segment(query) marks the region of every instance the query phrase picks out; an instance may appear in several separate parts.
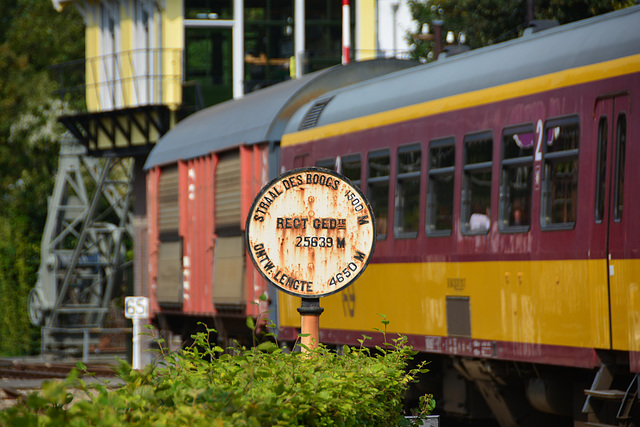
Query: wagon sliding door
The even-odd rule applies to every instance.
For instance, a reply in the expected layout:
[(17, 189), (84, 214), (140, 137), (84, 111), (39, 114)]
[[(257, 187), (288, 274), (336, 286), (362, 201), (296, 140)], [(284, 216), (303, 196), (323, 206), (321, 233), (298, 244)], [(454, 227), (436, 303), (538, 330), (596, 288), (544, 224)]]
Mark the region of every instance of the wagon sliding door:
[(212, 289), (213, 303), (219, 308), (225, 306), (236, 306), (244, 304), (244, 289), (245, 255), (243, 235), (241, 229), (241, 167), (239, 151), (220, 155), (215, 173), (215, 219), (216, 235), (213, 272), (213, 284)]
[(178, 201), (179, 187), (178, 166), (163, 168), (160, 175), (158, 193), (158, 225), (159, 237), (157, 283), (156, 295), (159, 305), (173, 305), (182, 303), (182, 259), (183, 253), (182, 240), (179, 234), (179, 205)]

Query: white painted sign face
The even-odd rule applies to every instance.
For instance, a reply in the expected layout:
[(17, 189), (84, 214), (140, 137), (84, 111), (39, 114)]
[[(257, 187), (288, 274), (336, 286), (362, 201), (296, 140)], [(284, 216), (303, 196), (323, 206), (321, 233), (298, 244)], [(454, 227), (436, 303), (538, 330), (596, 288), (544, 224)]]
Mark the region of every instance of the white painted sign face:
[(365, 269), (373, 253), (376, 239), (374, 219), (371, 207), (360, 190), (344, 177), (330, 170), (310, 167), (291, 170), (266, 185), (257, 196), (249, 212), (246, 225), (247, 249), (255, 266), (265, 278), (283, 291), (296, 296), (313, 298), (326, 296), (341, 290), (353, 282)]
[(125, 317), (131, 319), (147, 319), (149, 316), (148, 301), (148, 297), (125, 297)]

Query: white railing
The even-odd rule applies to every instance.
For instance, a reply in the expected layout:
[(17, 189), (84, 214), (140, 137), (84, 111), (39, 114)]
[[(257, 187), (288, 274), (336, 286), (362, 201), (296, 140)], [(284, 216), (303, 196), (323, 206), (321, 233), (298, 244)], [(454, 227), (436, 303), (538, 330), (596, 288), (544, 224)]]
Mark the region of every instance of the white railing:
[(155, 49), (138, 49), (120, 52), (113, 54), (85, 59), (85, 92), (88, 112), (97, 112), (151, 105), (180, 105), (182, 101), (181, 87), (182, 79), (182, 49), (157, 48)]

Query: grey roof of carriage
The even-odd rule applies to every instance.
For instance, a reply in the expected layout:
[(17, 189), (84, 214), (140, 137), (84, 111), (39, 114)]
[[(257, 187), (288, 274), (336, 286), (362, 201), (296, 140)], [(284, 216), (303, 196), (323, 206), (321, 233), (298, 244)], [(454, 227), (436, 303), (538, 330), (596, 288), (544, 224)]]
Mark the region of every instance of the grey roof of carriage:
[(312, 110), (315, 103), (331, 98), (317, 118), (316, 127), (455, 95), (488, 88), (512, 82), (640, 53), (640, 6), (633, 6), (628, 8), (580, 21), (551, 28), (502, 43), (443, 58), (431, 63), (390, 74), (332, 91), (298, 110), (288, 123), (284, 134), (297, 131), (305, 119), (307, 112)]
[(415, 61), (388, 59), (376, 59), (368, 61), (354, 62), (347, 65), (338, 65), (306, 75), (298, 79), (286, 81), (251, 93), (239, 99), (226, 101), (195, 113), (184, 119), (162, 137), (150, 153), (145, 164), (145, 169), (173, 163), (177, 161), (193, 158), (239, 146), (280, 140), (286, 124), (289, 119), (299, 107), (328, 91), (370, 78), (417, 65)]

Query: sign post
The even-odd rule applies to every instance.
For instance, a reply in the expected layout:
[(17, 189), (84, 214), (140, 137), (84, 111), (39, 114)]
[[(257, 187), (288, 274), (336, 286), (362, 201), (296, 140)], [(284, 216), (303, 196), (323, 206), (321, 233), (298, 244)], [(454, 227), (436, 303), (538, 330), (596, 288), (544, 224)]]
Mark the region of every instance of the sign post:
[(125, 297), (125, 317), (132, 319), (133, 325), (133, 335), (132, 368), (136, 370), (142, 369), (140, 361), (141, 357), (140, 334), (140, 321), (148, 319), (148, 297)]
[(303, 344), (303, 350), (317, 348), (319, 341), (319, 317), (325, 309), (320, 307), (319, 298), (307, 298), (303, 297), (301, 305), (297, 310), (301, 315), (301, 344)]
[(375, 222), (372, 209), (362, 192), (343, 176), (327, 169), (309, 167), (291, 170), (267, 184), (256, 197), (249, 212), (246, 225), (247, 250), (255, 266), (264, 278), (284, 292), (302, 298), (302, 304), (298, 310), (301, 314), (302, 344), (309, 348), (315, 348), (319, 342), (319, 317), (323, 310), (319, 303), (319, 298), (341, 291), (356, 280), (366, 268), (374, 251), (376, 239)]

